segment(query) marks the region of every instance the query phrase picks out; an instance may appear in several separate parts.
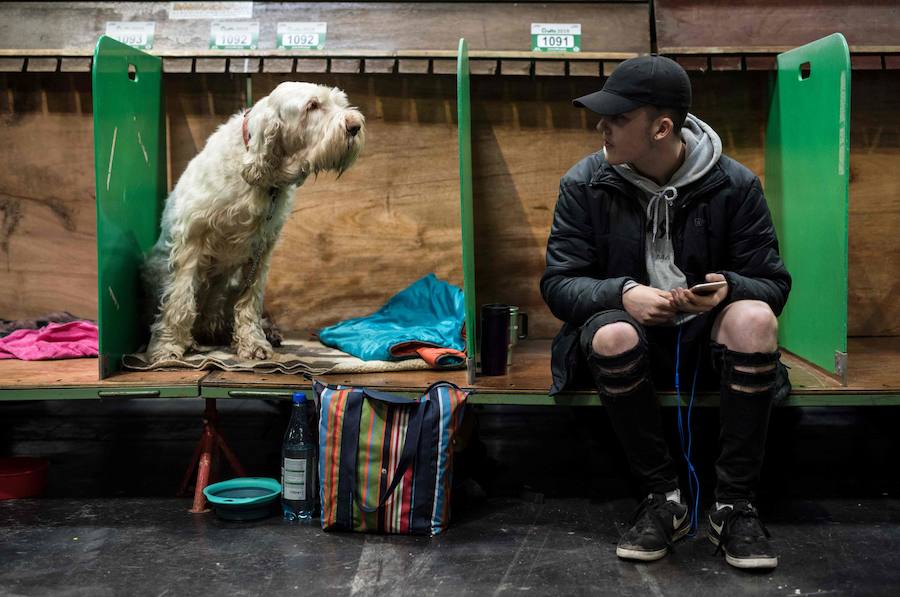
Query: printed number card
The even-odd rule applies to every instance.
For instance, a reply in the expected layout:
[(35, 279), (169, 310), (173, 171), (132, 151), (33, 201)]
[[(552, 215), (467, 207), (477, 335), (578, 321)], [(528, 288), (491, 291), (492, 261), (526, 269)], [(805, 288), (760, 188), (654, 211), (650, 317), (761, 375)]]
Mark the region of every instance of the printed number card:
[(531, 23), (531, 50), (537, 52), (581, 52), (581, 24), (559, 24)]
[(168, 19), (176, 20), (205, 19), (209, 20), (226, 19), (252, 19), (253, 2), (231, 1), (205, 2), (201, 1), (189, 1), (185, 2), (169, 2)]
[(248, 49), (252, 50), (258, 48), (259, 26), (259, 21), (243, 22), (235, 22), (213, 21), (210, 26), (209, 49)]
[(152, 49), (155, 30), (155, 22), (106, 22), (106, 35), (120, 42), (138, 49), (147, 50)]
[(295, 49), (322, 50), (325, 46), (327, 27), (327, 22), (278, 22), (277, 27), (277, 49)]

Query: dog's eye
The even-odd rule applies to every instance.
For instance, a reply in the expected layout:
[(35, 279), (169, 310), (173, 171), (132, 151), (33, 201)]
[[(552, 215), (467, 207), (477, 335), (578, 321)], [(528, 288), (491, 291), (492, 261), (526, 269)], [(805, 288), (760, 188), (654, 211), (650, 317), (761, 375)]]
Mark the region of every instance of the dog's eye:
[(320, 104), (318, 100), (316, 99), (310, 99), (307, 104), (306, 106), (306, 110), (307, 112), (315, 110), (319, 108)]

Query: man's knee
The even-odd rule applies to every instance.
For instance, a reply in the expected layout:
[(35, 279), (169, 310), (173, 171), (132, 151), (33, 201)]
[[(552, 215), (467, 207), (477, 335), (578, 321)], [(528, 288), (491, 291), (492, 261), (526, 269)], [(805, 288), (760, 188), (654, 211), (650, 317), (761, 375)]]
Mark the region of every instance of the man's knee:
[(601, 327), (595, 332), (591, 342), (591, 352), (588, 356), (588, 365), (597, 387), (601, 394), (612, 397), (625, 396), (635, 393), (648, 381), (647, 376), (648, 370), (646, 349), (634, 327), (628, 322), (615, 322)]
[(634, 327), (630, 324), (626, 322), (616, 322), (601, 327), (597, 330), (592, 339), (591, 345), (594, 353), (603, 356), (612, 356), (619, 355), (635, 348), (639, 342), (639, 337)]
[(777, 351), (777, 340), (778, 324), (777, 319), (769, 305), (761, 301), (753, 300), (742, 300), (731, 304), (720, 314), (715, 326), (714, 337), (715, 341), (723, 345), (732, 351), (746, 353), (767, 353)]

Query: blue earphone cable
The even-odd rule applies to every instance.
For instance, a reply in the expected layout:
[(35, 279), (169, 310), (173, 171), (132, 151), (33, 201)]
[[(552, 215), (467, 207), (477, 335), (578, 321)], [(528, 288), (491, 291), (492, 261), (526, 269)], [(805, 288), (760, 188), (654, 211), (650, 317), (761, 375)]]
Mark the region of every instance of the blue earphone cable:
[[(682, 453), (687, 467), (688, 474), (689, 490), (691, 495), (690, 514), (690, 537), (694, 536), (699, 526), (699, 514), (700, 488), (699, 479), (691, 460), (692, 445), (691, 416), (692, 408), (695, 396), (699, 365), (699, 355), (695, 364), (690, 397), (687, 410), (687, 428), (685, 432), (682, 414), (682, 405), (680, 389), (680, 356), (682, 325), (678, 329), (676, 352), (675, 377), (675, 386), (678, 411), (677, 415), (678, 429)], [(685, 433), (688, 437), (685, 442)]]

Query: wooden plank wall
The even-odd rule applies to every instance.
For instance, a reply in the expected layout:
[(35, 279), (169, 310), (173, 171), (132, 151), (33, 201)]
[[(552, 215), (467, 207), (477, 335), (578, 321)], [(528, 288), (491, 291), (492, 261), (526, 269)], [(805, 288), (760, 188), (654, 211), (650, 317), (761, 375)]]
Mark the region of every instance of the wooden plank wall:
[[(498, 302), (517, 304), (530, 315), (532, 337), (547, 337), (555, 334), (560, 325), (543, 303), (538, 284), (544, 265), (545, 251), (561, 176), (582, 157), (600, 148), (601, 138), (594, 128), (599, 118), (589, 112), (572, 107), (571, 99), (597, 89), (600, 80), (539, 78), (535, 81), (513, 78), (496, 79), (476, 78), (473, 84), (473, 151), (476, 224), (476, 276), (479, 303)], [(724, 151), (761, 175), (764, 167), (763, 147), (767, 98), (766, 73), (712, 73), (693, 76), (695, 111), (718, 131), (722, 138)]]
[[(456, 50), (460, 36), (468, 39), (470, 50), (530, 50), (530, 23), (583, 23), (582, 51), (645, 52), (650, 50), (649, 2), (627, 0), (618, 2), (555, 2), (551, 3), (507, 2), (254, 2), (252, 20), (259, 21), (259, 49), (274, 49), (276, 25), (281, 21), (327, 21), (327, 49), (380, 50)], [(104, 34), (107, 21), (156, 21), (153, 51), (178, 50), (207, 50), (210, 19), (168, 20), (169, 2), (90, 2), (54, 4), (19, 2), (0, 4), (0, 48), (45, 48), (92, 49), (99, 35)]]
[[(358, 163), (338, 182), (328, 175), (299, 190), (297, 209), (274, 256), (268, 303), (284, 328), (300, 330), (371, 312), (402, 287), (430, 271), (460, 285), (454, 76), (397, 75), (313, 75), (306, 79), (341, 86), (369, 117), (369, 143)], [(81, 316), (96, 317), (96, 274), (91, 103), (88, 74), (2, 74), (0, 97), (0, 165), (0, 318), (27, 317), (63, 308)], [(590, 115), (570, 107), (569, 100), (592, 89), (598, 83), (582, 78), (475, 77), (473, 91), (477, 264), (479, 300), (515, 302), (531, 314), (533, 337), (551, 336), (559, 326), (543, 305), (537, 287), (559, 179), (568, 167), (600, 144)], [(900, 125), (897, 120), (900, 85), (897, 71), (855, 72), (852, 85), (850, 257), (850, 335), (900, 335), (900, 244), (894, 232), (900, 227), (900, 179), (895, 172), (900, 149)], [(719, 131), (726, 151), (762, 175), (767, 73), (710, 73), (693, 73), (696, 112)], [(236, 75), (169, 75), (166, 79), (171, 181), (177, 177), (219, 123), (243, 105), (244, 78)], [(262, 95), (283, 78), (259, 74), (253, 78), (255, 95)]]
[[(578, 80), (476, 79), (473, 85), (473, 128), (476, 217), (476, 275), (479, 303), (502, 302), (517, 304), (531, 315), (531, 332), (533, 337), (553, 336), (559, 325), (542, 302), (538, 286), (560, 176), (583, 156), (599, 147), (599, 135), (592, 129), (597, 119), (569, 106), (570, 99), (592, 90), (596, 82)], [(896, 71), (854, 72), (852, 87), (851, 141), (849, 334), (855, 336), (900, 335), (900, 302), (896, 298), (900, 289), (900, 244), (894, 231), (900, 226), (900, 180), (895, 171), (900, 152), (900, 124), (895, 116), (900, 104), (900, 77)], [(768, 92), (768, 74), (764, 72), (691, 73), (694, 90), (694, 112), (715, 128), (722, 138), (724, 151), (764, 178), (764, 142)]]
[(867, 72), (854, 71), (851, 86), (849, 263), (848, 334), (860, 336), (900, 336), (900, 237), (897, 233), (900, 227), (900, 128), (900, 70)]
[[(430, 272), (461, 288), (462, 276), (456, 128), (455, 77), (375, 76), (332, 75), (305, 78), (309, 81), (340, 86), (367, 117), (367, 146), (357, 162), (339, 181), (327, 174), (299, 189), (293, 215), (274, 254), (266, 304), (284, 329), (301, 330), (371, 313), (398, 291)], [(256, 89), (263, 95), (283, 79), (268, 76), (254, 79)]]
[(92, 100), (89, 74), (0, 74), (0, 129), (3, 139), (0, 143), (0, 318), (11, 319), (41, 315), (56, 310), (67, 310), (78, 316), (96, 318), (97, 266), (95, 239), (96, 233), (93, 157)]
[(782, 0), (747, 0), (739, 2), (728, 0), (654, 0), (657, 45), (661, 53), (677, 52), (684, 48), (706, 48), (713, 53), (716, 48), (737, 47), (748, 50), (778, 47), (797, 47), (838, 31), (846, 37), (850, 46), (891, 46), (895, 48), (900, 44), (900, 4), (894, 0), (866, 0), (851, 2), (844, 0), (804, 0), (797, 2), (786, 2)]
[[(317, 327), (374, 311), (397, 291), (429, 272), (460, 286), (462, 282), (456, 154), (455, 77), (388, 77), (341, 75), (309, 75), (305, 80), (342, 87), (367, 116), (369, 147), (340, 181), (326, 174), (300, 188), (294, 213), (273, 258), (266, 304), (286, 331)], [(64, 308), (84, 317), (96, 318), (96, 265), (91, 100), (88, 75), (42, 76), (24, 74), (7, 77), (0, 113), (8, 142), (0, 146), (0, 160), (15, 167), (0, 169), (0, 212), (3, 216), (0, 249), (6, 265), (0, 273), (0, 318), (13, 319)], [(236, 75), (171, 75), (166, 78), (167, 146), (171, 187), (217, 126), (245, 105), (245, 78)], [(286, 78), (261, 74), (253, 79), (254, 98), (259, 99)]]

